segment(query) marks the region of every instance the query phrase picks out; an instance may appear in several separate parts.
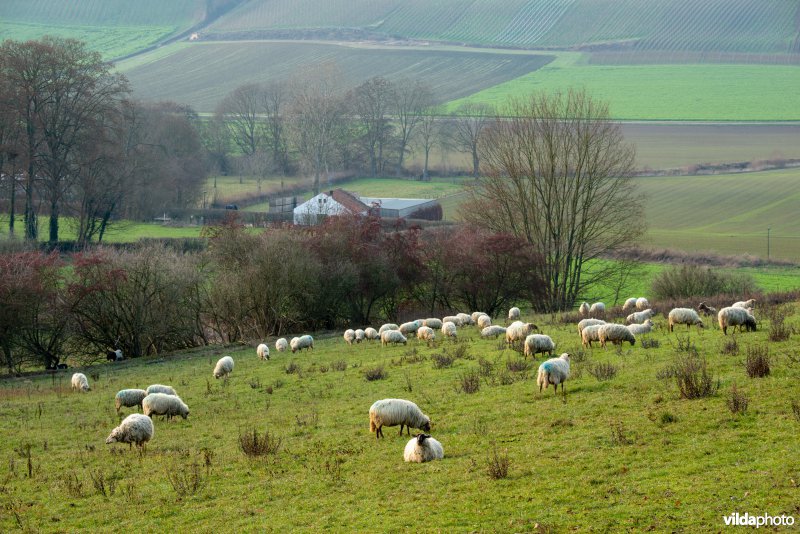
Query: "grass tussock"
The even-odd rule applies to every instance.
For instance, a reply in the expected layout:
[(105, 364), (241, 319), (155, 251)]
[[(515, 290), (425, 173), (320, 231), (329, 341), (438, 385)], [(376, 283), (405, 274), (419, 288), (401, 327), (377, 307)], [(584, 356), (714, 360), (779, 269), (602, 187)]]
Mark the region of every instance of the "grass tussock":
[(472, 394), (477, 393), (480, 389), (481, 381), (481, 377), (478, 371), (473, 370), (461, 374), (459, 377), (456, 389), (459, 392), (467, 394)]
[(675, 379), (681, 398), (688, 399), (695, 399), (709, 397), (716, 394), (720, 386), (719, 380), (714, 379), (706, 360), (695, 356), (690, 355), (683, 357), (679, 357), (673, 365), (671, 374)]
[[(245, 455), (252, 458), (256, 457), (273, 456), (277, 455), (282, 445), (282, 439), (269, 432), (269, 430), (265, 430), (263, 434), (259, 433), (255, 427), (239, 434), (238, 441), (240, 449)], [(210, 459), (206, 456), (206, 463), (210, 465)]]
[(176, 463), (172, 469), (167, 469), (166, 474), (169, 482), (177, 496), (182, 499), (189, 496), (194, 495), (206, 486), (208, 479), (203, 473), (200, 465), (197, 461), (193, 461), (188, 464), (183, 465)]
[(611, 363), (605, 362), (607, 363), (599, 363), (591, 365), (586, 369), (588, 373), (599, 381), (605, 381), (613, 379), (618, 374), (619, 367)]
[(366, 380), (369, 381), (374, 381), (386, 379), (388, 375), (381, 364), (377, 366), (371, 367), (364, 369), (363, 373)]
[(746, 372), (750, 378), (759, 378), (767, 376), (770, 374), (770, 361), (769, 350), (766, 345), (758, 345), (754, 346), (748, 346), (745, 364)]
[(500, 451), (494, 444), (487, 460), (487, 474), (491, 479), (496, 480), (507, 478), (511, 462), (507, 452), (507, 450)]
[(732, 414), (743, 414), (747, 411), (749, 400), (748, 395), (743, 391), (738, 388), (736, 384), (733, 384), (726, 400), (727, 405)]

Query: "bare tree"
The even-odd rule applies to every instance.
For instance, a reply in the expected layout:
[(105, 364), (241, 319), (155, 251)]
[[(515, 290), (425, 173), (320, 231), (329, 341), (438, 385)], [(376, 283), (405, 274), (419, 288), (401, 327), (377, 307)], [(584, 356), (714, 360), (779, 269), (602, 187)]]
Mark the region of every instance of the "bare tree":
[(583, 92), (570, 92), (535, 95), (526, 100), (513, 101), (504, 115), (510, 118), (496, 122), (482, 134), (481, 152), (483, 174), (461, 213), (466, 220), (500, 232), (510, 233), (531, 243), (543, 257), (540, 276), (546, 283), (545, 297), (533, 305), (543, 311), (568, 309), (588, 285), (615, 277), (613, 264), (594, 261), (611, 252), (634, 242), (644, 232), (642, 202), (631, 177), (634, 161), (634, 149), (624, 141), (621, 126), (610, 120), (607, 104), (593, 100)]
[(363, 143), (370, 161), (370, 171), (372, 176), (377, 176), (383, 169), (384, 158), (383, 153), (390, 136), (391, 128), (389, 121), (389, 113), (396, 98), (393, 86), (389, 81), (381, 77), (375, 77), (366, 81), (352, 91), (349, 97), (355, 116), (361, 127)]
[(480, 154), (479, 146), (483, 132), (492, 120), (493, 109), (486, 104), (468, 103), (462, 105), (457, 108), (452, 130), (452, 141), (457, 149), (471, 154), (473, 166), (473, 176), (477, 178), (479, 174)]
[(438, 110), (433, 107), (429, 107), (422, 110), (419, 115), (418, 128), (417, 143), (424, 153), (423, 179), (427, 180), (430, 154), (433, 148), (441, 144), (441, 140), (442, 134), (440, 126)]
[(286, 126), (286, 111), (289, 95), (287, 85), (281, 82), (272, 82), (262, 87), (261, 104), (266, 120), (266, 137), (269, 144), (273, 165), (284, 174), (290, 171)]
[[(401, 80), (394, 84), (395, 101), (393, 108), (395, 117), (399, 156), (398, 154), (397, 174), (402, 175), (404, 158), (412, 141), (416, 130), (425, 117), (425, 111), (430, 107), (433, 95), (430, 87), (419, 81)], [(427, 164), (425, 173), (427, 176)]]
[(245, 155), (250, 155), (256, 152), (263, 142), (263, 125), (259, 116), (262, 104), (262, 89), (258, 84), (252, 83), (238, 87), (230, 93), (221, 101), (216, 110), (216, 116), (224, 118), (225, 123), (229, 126), (233, 141)]
[(214, 114), (215, 116), (201, 123), (200, 134), (202, 142), (209, 157), (209, 162), (215, 175), (229, 171), (229, 163), (228, 158), (231, 151), (231, 136), (222, 116)]
[[(13, 236), (15, 228), (15, 217), (18, 161), (21, 149), (18, 141), (21, 136), (19, 129), (19, 122), (13, 110), (13, 97), (14, 93), (6, 78), (0, 75), (0, 181), (8, 188), (9, 202), (9, 233)], [(0, 66), (0, 74), (2, 71), (2, 66)]]

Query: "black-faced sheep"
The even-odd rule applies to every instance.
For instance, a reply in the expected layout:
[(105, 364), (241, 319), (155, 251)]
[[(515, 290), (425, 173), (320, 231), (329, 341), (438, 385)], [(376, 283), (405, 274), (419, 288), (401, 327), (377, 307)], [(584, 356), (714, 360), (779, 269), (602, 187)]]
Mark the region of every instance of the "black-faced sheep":
[(717, 309), (709, 306), (704, 303), (706, 302), (702, 302), (697, 306), (697, 310), (707, 316), (717, 316)]
[(746, 308), (732, 306), (721, 309), (718, 314), (718, 319), (719, 325), (725, 335), (727, 335), (727, 327), (734, 327), (734, 331), (737, 326), (741, 332), (743, 325), (749, 331), (756, 331), (757, 325), (754, 316), (749, 313)]
[(404, 450), (404, 462), (412, 462), (421, 463), (443, 458), (444, 455), (443, 448), (440, 442), (429, 435), (423, 433), (416, 436), (408, 442)]

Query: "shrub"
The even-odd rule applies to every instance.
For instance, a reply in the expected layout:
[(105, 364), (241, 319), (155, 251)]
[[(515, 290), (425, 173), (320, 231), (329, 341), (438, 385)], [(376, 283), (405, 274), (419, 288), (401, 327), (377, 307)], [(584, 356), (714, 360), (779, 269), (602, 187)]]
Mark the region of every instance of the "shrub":
[(480, 374), (476, 371), (470, 371), (459, 375), (459, 384), (458, 391), (468, 394), (476, 393), (480, 388)]
[(732, 335), (729, 339), (724, 342), (721, 352), (726, 355), (737, 355), (739, 352), (739, 346), (735, 335)]
[(794, 415), (797, 421), (800, 422), (800, 401), (796, 400), (792, 400), (791, 403), (791, 407)]
[(531, 362), (521, 358), (511, 358), (506, 361), (506, 370), (517, 373), (523, 373), (528, 371), (532, 366)]
[(647, 338), (641, 338), (640, 344), (643, 349), (659, 348), (660, 344), (659, 339)]
[(179, 499), (189, 495), (193, 495), (203, 488), (207, 479), (204, 479), (200, 465), (195, 461), (188, 465), (184, 466), (175, 464), (173, 468), (166, 471), (168, 479)]
[(672, 423), (677, 422), (677, 417), (673, 414), (670, 412), (662, 412), (659, 419), (661, 424), (664, 425)]
[(347, 368), (347, 362), (344, 360), (337, 360), (339, 361), (332, 362), (331, 365), (331, 369), (334, 371), (345, 371)]
[(252, 429), (239, 434), (238, 442), (239, 446), (243, 453), (250, 457), (257, 457), (269, 455), (276, 456), (281, 447), (282, 439), (270, 434), (267, 429), (261, 436), (254, 426)]
[(368, 368), (363, 371), (366, 381), (373, 381), (385, 379), (388, 375), (384, 370), (383, 366), (375, 366), (377, 367)]
[(732, 414), (743, 414), (747, 411), (748, 403), (748, 397), (745, 392), (741, 391), (737, 387), (735, 383), (731, 388), (727, 401), (727, 405)]
[(682, 299), (693, 297), (710, 296), (721, 294), (750, 294), (757, 291), (757, 287), (752, 276), (740, 273), (731, 274), (696, 265), (681, 265), (663, 271), (654, 278), (651, 289), (653, 297), (657, 300)]
[(706, 360), (692, 355), (678, 358), (673, 367), (674, 376), (682, 398), (693, 399), (713, 396), (718, 390), (720, 385), (718, 380), (715, 381), (708, 369)]
[(451, 367), (454, 361), (454, 357), (448, 354), (444, 353), (438, 353), (430, 356), (433, 361), (433, 367), (436, 369), (440, 369), (447, 368)]
[(510, 464), (510, 459), (508, 456), (507, 451), (503, 450), (501, 453), (493, 443), (492, 451), (487, 460), (487, 472), (490, 478), (495, 480), (507, 478)]
[(484, 377), (491, 377), (494, 372), (494, 364), (481, 356), (478, 361), (480, 375)]
[(613, 379), (616, 375), (619, 369), (618, 367), (610, 363), (599, 363), (588, 367), (587, 372), (599, 381), (603, 381)]
[(785, 317), (790, 314), (791, 307), (785, 305), (783, 306), (775, 305), (777, 306), (770, 306), (766, 308), (765, 314), (770, 321), (769, 340), (777, 342), (789, 339), (791, 332), (791, 328), (785, 324)]
[(290, 363), (286, 365), (285, 370), (286, 374), (300, 374), (301, 370), (300, 365), (295, 362), (296, 361), (291, 361)]
[(768, 347), (764, 346), (749, 346), (747, 350), (747, 355), (745, 364), (747, 373), (750, 378), (764, 377), (770, 375), (770, 360)]

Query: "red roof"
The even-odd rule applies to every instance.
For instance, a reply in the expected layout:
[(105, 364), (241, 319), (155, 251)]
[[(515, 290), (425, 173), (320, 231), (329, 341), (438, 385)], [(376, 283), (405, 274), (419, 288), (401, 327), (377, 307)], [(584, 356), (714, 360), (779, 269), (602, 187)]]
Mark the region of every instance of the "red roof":
[(354, 214), (358, 214), (365, 213), (369, 207), (360, 200), (353, 194), (342, 189), (336, 189), (329, 192), (329, 196), (333, 198), (337, 202), (350, 212)]

